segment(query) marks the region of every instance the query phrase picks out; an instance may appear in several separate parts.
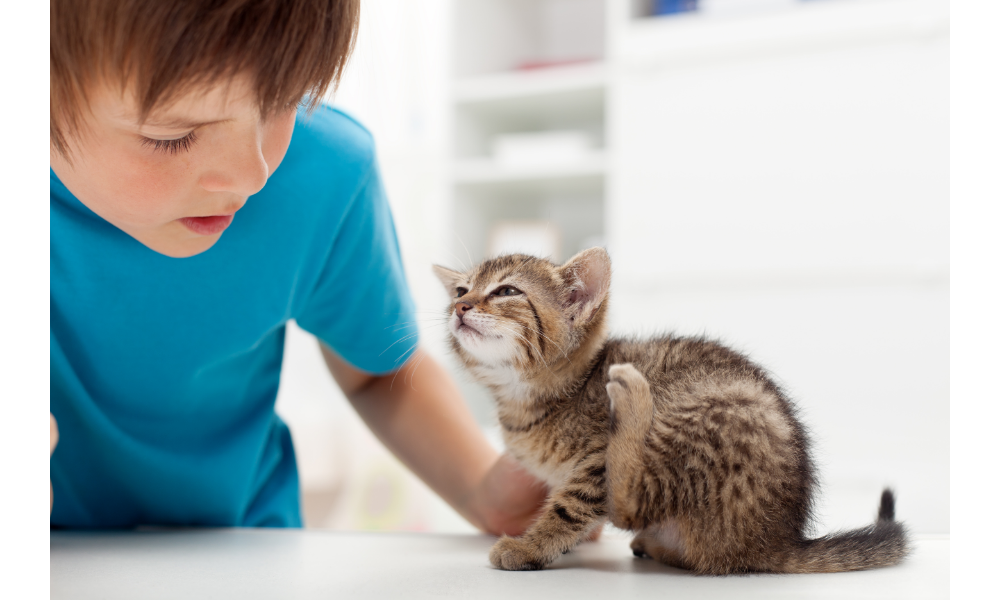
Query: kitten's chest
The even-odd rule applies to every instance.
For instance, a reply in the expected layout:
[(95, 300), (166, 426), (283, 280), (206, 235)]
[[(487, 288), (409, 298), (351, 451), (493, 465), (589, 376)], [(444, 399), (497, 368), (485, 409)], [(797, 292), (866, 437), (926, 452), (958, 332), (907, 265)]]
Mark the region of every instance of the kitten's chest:
[(542, 480), (550, 487), (558, 487), (569, 477), (574, 462), (568, 452), (559, 452), (558, 443), (548, 444), (537, 436), (533, 436), (517, 433), (513, 433), (503, 436), (508, 450), (529, 473)]
[(515, 368), (511, 366), (494, 366), (476, 365), (469, 368), (470, 372), (478, 382), (490, 388), (497, 401), (516, 404), (534, 396), (534, 388), (522, 379), (521, 373)]
[(601, 450), (606, 444), (606, 434), (599, 433), (600, 427), (595, 427), (589, 415), (576, 414), (572, 415), (560, 414), (555, 416), (548, 422), (539, 425), (528, 431), (504, 430), (504, 440), (509, 452), (533, 475), (543, 480), (551, 487), (558, 487), (566, 481), (583, 458)]

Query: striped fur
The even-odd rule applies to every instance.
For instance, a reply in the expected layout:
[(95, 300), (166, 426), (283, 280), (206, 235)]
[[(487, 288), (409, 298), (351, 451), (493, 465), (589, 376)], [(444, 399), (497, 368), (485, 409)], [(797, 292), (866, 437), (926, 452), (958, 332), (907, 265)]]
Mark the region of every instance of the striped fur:
[(470, 374), (493, 391), (508, 452), (552, 488), (544, 512), (521, 538), (500, 537), (489, 557), (494, 566), (509, 570), (540, 569), (571, 549), (606, 520), (635, 533), (633, 553), (702, 574), (835, 572), (895, 565), (907, 555), (908, 543), (904, 526), (894, 520), (893, 495), (885, 491), (875, 525), (817, 539), (807, 539), (815, 480), (807, 436), (792, 404), (765, 371), (735, 351), (703, 338), (665, 336), (644, 340), (606, 337), (610, 260), (605, 250), (593, 247), (561, 265), (527, 255), (508, 255), (488, 260), (465, 273), (435, 266), (435, 271), (454, 299), (448, 309), (452, 348)]

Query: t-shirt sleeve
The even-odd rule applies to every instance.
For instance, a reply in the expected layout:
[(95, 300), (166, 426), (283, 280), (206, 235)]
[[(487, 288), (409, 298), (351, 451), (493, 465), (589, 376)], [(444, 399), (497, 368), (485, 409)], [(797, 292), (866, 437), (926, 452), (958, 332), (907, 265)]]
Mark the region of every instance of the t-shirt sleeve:
[(394, 224), (376, 163), (373, 161), (365, 181), (347, 207), (338, 227), (319, 279), (300, 312), (294, 316), (299, 326), (313, 334), (356, 368), (374, 374), (388, 373), (402, 366), (417, 348), (418, 338), (414, 304), (407, 285)]

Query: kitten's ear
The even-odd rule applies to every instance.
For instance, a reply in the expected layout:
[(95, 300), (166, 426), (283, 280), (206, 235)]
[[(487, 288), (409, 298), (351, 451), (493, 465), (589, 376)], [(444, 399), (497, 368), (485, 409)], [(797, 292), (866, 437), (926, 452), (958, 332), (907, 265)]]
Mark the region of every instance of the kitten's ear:
[(435, 274), (444, 286), (448, 294), (451, 295), (464, 277), (464, 274), (439, 265), (433, 265), (433, 270)]
[(610, 257), (604, 248), (595, 247), (580, 252), (565, 263), (560, 269), (569, 290), (564, 306), (571, 321), (575, 325), (586, 323), (605, 300), (609, 289), (611, 273)]

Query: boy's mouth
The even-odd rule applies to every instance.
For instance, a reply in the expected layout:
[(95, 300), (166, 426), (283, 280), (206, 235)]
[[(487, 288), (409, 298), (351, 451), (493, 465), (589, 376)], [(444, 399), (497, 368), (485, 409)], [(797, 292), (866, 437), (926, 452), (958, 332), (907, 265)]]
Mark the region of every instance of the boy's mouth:
[(200, 217), (187, 217), (179, 219), (182, 224), (195, 234), (208, 236), (219, 234), (229, 226), (233, 219), (233, 214), (228, 215), (220, 215)]

